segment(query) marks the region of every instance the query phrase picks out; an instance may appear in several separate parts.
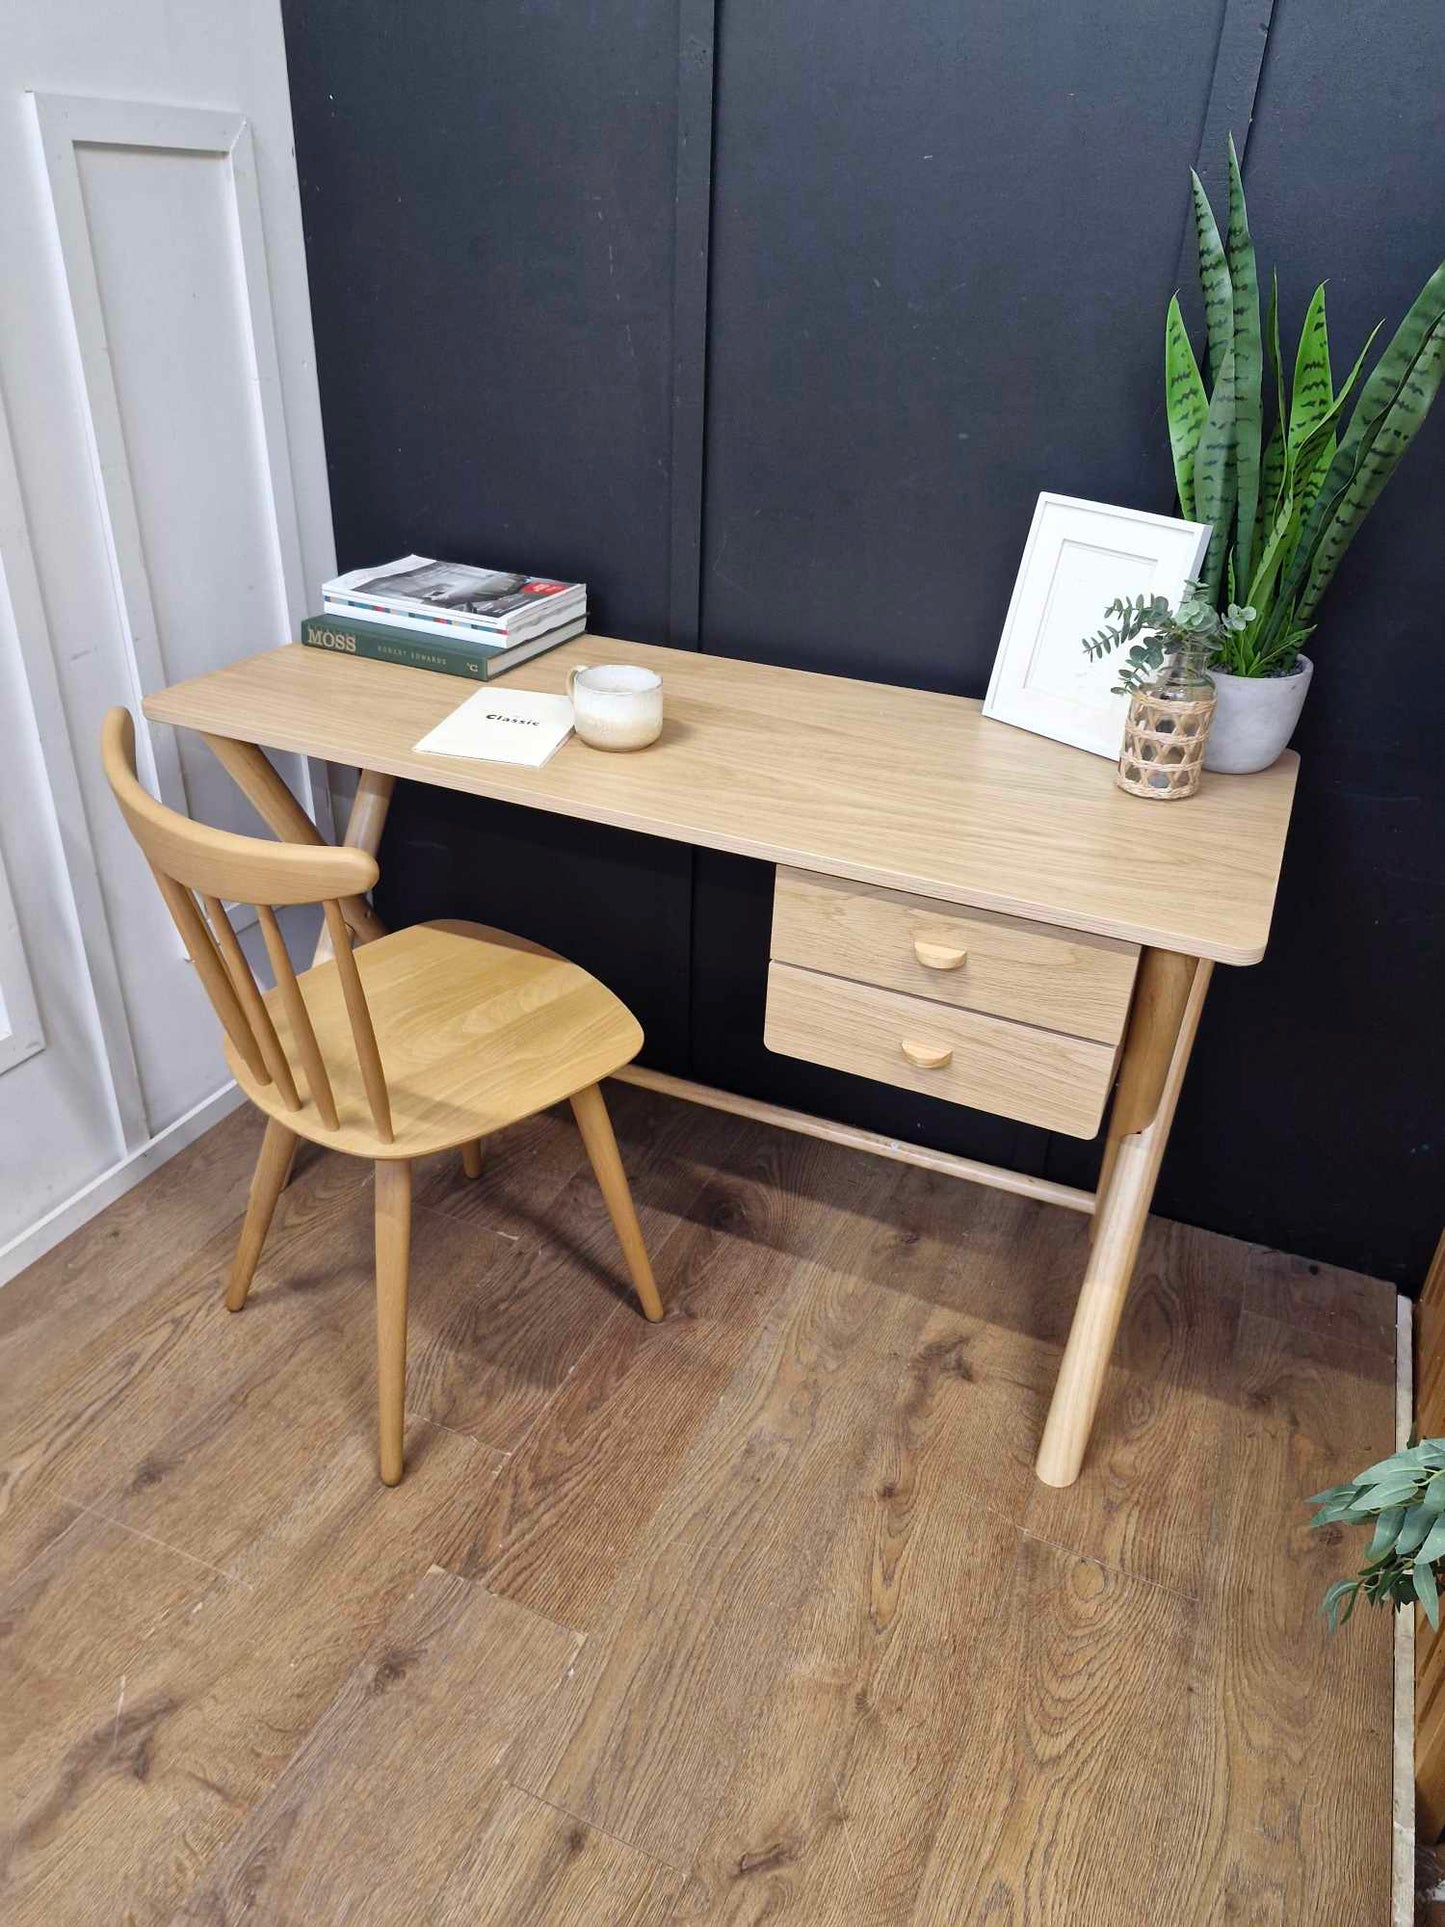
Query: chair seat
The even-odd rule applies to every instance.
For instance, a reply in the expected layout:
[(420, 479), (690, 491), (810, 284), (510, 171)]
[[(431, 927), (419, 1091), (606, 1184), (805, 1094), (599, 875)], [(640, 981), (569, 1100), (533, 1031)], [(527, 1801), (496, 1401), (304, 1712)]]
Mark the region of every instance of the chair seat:
[[(624, 1004), (588, 972), (540, 946), (477, 923), (446, 921), (417, 925), (361, 946), (354, 952), (372, 1017), (391, 1100), (394, 1141), (384, 1143), (375, 1132), (353, 1045), (337, 966), (328, 960), (297, 977), (332, 1083), (340, 1128), (328, 1128), (304, 1087), (300, 1110), (288, 1109), (275, 1085), (258, 1081), (227, 1042), (226, 1057), (239, 1086), (258, 1107), (307, 1139), (367, 1158), (414, 1158), (480, 1138), (592, 1085), (633, 1059), (644, 1040), (640, 1025)], [(291, 1063), (299, 1059), (281, 999), (274, 989), (264, 999)]]

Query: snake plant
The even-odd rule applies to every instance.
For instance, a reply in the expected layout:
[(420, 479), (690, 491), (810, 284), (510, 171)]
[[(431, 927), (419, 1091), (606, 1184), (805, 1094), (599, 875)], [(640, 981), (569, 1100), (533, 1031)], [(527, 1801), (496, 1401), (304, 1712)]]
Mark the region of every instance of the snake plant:
[(1231, 136), (1227, 219), (1223, 239), (1199, 175), (1192, 174), (1193, 206), (1204, 305), (1207, 387), (1176, 295), (1170, 300), (1164, 333), (1167, 415), (1179, 505), (1185, 517), (1213, 525), (1202, 574), (1204, 596), (1217, 608), (1246, 605), (1256, 612), (1248, 625), (1221, 635), (1215, 662), (1234, 674), (1257, 677), (1290, 671), (1345, 551), (1426, 417), (1445, 372), (1445, 262), (1429, 278), (1360, 391), (1346, 425), (1343, 414), (1380, 327), (1376, 327), (1338, 390), (1332, 374), (1323, 283), (1316, 289), (1302, 325), (1288, 385), (1281, 351), (1277, 276), (1272, 277), (1266, 315), (1261, 326), (1259, 281), (1239, 164)]

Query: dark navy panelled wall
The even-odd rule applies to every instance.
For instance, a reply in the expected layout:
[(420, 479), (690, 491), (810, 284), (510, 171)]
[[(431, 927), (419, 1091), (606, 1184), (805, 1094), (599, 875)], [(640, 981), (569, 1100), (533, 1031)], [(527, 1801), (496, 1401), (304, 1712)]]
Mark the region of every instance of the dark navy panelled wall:
[[(283, 0), (338, 553), (343, 567), (414, 549), (586, 577), (594, 627), (624, 636), (978, 695), (985, 685), (1035, 495), (1046, 488), (1167, 510), (1173, 505), (1161, 402), (1161, 314), (1171, 290), (1192, 285), (1186, 170), (1197, 161), (1216, 190), (1225, 129), (1240, 139), (1259, 256), (1279, 268), (1287, 334), (1325, 276), (1337, 366), (1382, 315), (1392, 324), (1445, 251), (1445, 11), (1432, 0), (1234, 0), (984, 4), (979, 0), (429, 0)], [(1257, 969), (1218, 971), (1157, 1200), (1173, 1216), (1415, 1284), (1445, 1215), (1440, 758), (1445, 408), (1440, 409), (1345, 563), (1312, 648), (1319, 667), (1299, 737), (1303, 777), (1270, 955)], [(391, 919), (462, 912), (525, 930), (598, 968), (638, 1009), (661, 1067), (924, 1141), (1088, 1182), (1098, 1150), (771, 1056), (760, 1045), (771, 879), (766, 867), (425, 790), (400, 794), (383, 851), (382, 909)]]

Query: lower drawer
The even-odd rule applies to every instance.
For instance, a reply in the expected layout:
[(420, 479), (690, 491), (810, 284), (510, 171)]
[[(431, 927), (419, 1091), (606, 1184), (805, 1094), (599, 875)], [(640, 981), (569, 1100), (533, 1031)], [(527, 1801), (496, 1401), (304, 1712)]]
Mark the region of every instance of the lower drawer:
[(764, 1042), (776, 1052), (1070, 1135), (1090, 1138), (1099, 1130), (1117, 1055), (1115, 1046), (943, 1004), (774, 961), (769, 970)]

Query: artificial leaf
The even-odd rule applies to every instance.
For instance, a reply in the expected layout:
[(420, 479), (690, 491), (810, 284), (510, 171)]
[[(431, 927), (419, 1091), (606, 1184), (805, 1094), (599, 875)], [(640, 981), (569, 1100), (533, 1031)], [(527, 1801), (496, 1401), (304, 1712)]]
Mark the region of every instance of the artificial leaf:
[(1402, 1558), (1414, 1556), (1425, 1540), (1430, 1530), (1434, 1516), (1421, 1504), (1416, 1504), (1407, 1510), (1394, 1549), (1397, 1555)]
[(1392, 1478), (1396, 1474), (1405, 1471), (1414, 1471), (1417, 1461), (1413, 1452), (1407, 1450), (1397, 1452), (1377, 1462), (1358, 1475), (1352, 1483), (1357, 1487), (1365, 1487), (1379, 1484), (1388, 1476)]
[(1431, 1529), (1416, 1553), (1417, 1561), (1431, 1564), (1445, 1556), (1445, 1518), (1437, 1515)]
[(1438, 1630), (1439, 1622), (1439, 1607), (1438, 1590), (1433, 1569), (1429, 1564), (1417, 1559), (1413, 1569), (1413, 1583), (1416, 1596), (1423, 1607), (1432, 1627)]
[(1370, 1502), (1377, 1510), (1383, 1511), (1413, 1502), (1419, 1489), (1419, 1480), (1402, 1475), (1392, 1482), (1382, 1482), (1369, 1494)]
[(1403, 1523), (1405, 1515), (1405, 1507), (1400, 1505), (1391, 1507), (1381, 1513), (1367, 1552), (1367, 1560), (1377, 1559), (1393, 1546)]
[(1340, 1625), (1348, 1621), (1359, 1590), (1359, 1581), (1352, 1579), (1343, 1579), (1332, 1584), (1327, 1590), (1321, 1602), (1321, 1612), (1325, 1615), (1331, 1632), (1337, 1631)]

